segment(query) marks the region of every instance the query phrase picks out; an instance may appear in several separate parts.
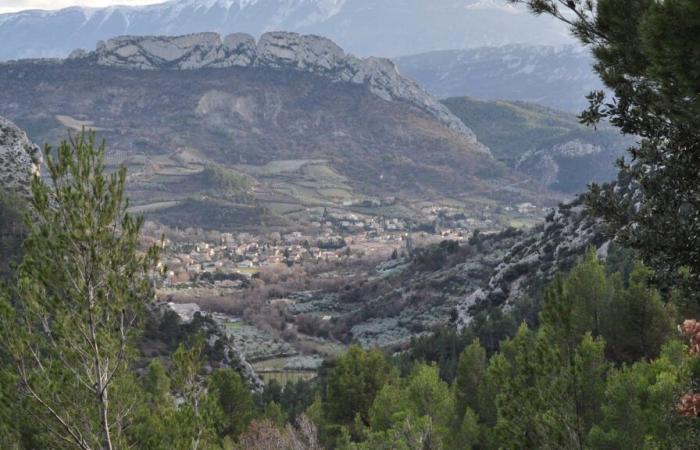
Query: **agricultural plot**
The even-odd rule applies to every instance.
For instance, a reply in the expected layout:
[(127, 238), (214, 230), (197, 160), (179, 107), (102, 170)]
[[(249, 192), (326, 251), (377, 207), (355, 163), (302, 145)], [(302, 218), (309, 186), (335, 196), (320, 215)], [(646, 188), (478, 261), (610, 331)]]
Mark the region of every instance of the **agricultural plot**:
[(88, 130), (99, 131), (107, 131), (107, 128), (94, 127), (94, 121), (86, 120), (79, 120), (67, 115), (56, 115), (55, 117), (58, 122), (65, 127), (71, 129), (75, 131), (80, 131), (84, 128)]
[(266, 331), (244, 323), (238, 322), (226, 324), (225, 329), (238, 345), (249, 361), (259, 361), (274, 358), (297, 355), (297, 351), (284, 341), (275, 337)]

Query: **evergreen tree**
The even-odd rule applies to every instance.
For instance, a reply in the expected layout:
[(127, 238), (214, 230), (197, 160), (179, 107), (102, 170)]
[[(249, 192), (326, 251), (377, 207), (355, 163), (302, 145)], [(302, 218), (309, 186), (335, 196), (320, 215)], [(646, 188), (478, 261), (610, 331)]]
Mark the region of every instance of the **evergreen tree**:
[(150, 396), (150, 400), (153, 405), (161, 405), (171, 401), (171, 381), (166, 372), (165, 368), (159, 359), (152, 359), (149, 363), (147, 374), (144, 381), (146, 393)]
[(638, 263), (634, 267), (630, 276), (628, 288), (622, 287), (622, 282), (614, 274), (611, 282), (615, 287), (615, 292), (605, 311), (605, 317), (603, 333), (608, 345), (608, 351), (612, 359), (621, 362), (634, 362), (644, 358), (652, 358), (657, 357), (663, 344), (673, 332), (673, 328), (671, 319), (672, 315), (662, 301), (659, 292), (648, 284), (652, 274), (649, 269)]
[(591, 107), (580, 118), (590, 124), (606, 118), (625, 133), (641, 137), (639, 144), (629, 150), (629, 161), (619, 161), (620, 174), (616, 185), (592, 186), (588, 202), (610, 225), (617, 238), (627, 246), (637, 249), (645, 262), (661, 276), (675, 277), (679, 268), (688, 268), (690, 275), (686, 279), (693, 288), (688, 292), (695, 293), (700, 285), (700, 164), (700, 45), (697, 38), (700, 27), (700, 4), (695, 0), (570, 0), (509, 0), (514, 3), (525, 3), (535, 14), (550, 14), (570, 24), (575, 35), (592, 49), (596, 62), (594, 67), (604, 83), (614, 93), (614, 101), (607, 102), (603, 91), (590, 94)]
[(453, 401), (448, 384), (440, 380), (437, 367), (419, 363), (409, 378), (400, 383), (386, 384), (377, 395), (369, 412), (368, 442), (375, 446), (369, 448), (408, 448), (437, 449), (445, 448), (451, 433), (449, 428), (453, 413)]
[(125, 168), (108, 175), (104, 167), (104, 144), (96, 148), (94, 136), (80, 133), (71, 143), (63, 142), (54, 154), (47, 145), (45, 154), (50, 182), (46, 184), (36, 176), (32, 184), (33, 221), (29, 222), (22, 263), (19, 267), (15, 301), (4, 301), (0, 322), (3, 350), (15, 372), (21, 399), (16, 403), (45, 433), (44, 448), (112, 449), (125, 447), (124, 433), (133, 417), (129, 414), (140, 397), (132, 394), (135, 388), (130, 371), (134, 340), (139, 331), (139, 317), (153, 296), (149, 274), (155, 266), (158, 250), (154, 247), (144, 253), (139, 251), (139, 234), (143, 221), (131, 217), (126, 211), (128, 205), (124, 198)]
[[(208, 379), (208, 393), (216, 402), (216, 412), (213, 421), (220, 437), (229, 436), (236, 437), (241, 434), (256, 415), (256, 409), (250, 389), (237, 372), (230, 369), (218, 369), (211, 374)], [(278, 418), (278, 413), (271, 416)], [(278, 405), (272, 403), (278, 409)]]
[(500, 448), (552, 448), (585, 449), (588, 433), (599, 413), (599, 405), (607, 365), (603, 354), (604, 345), (602, 341), (593, 339), (590, 334), (586, 334), (574, 350), (571, 356), (567, 357), (546, 326), (535, 333), (523, 326), (514, 339), (504, 344), (505, 364), (501, 363), (500, 381), (501, 389), (497, 397), (498, 419), (495, 430)]
[(485, 351), (478, 340), (469, 345), (459, 357), (457, 373), (453, 386), (455, 399), (455, 419), (461, 424), (462, 419), (468, 408), (477, 413), (481, 410), (480, 399), (480, 393), (485, 375), (487, 362)]
[(558, 276), (545, 290), (540, 322), (547, 327), (554, 338), (561, 347), (564, 357), (570, 360), (580, 340), (586, 333), (590, 332), (597, 336), (601, 335), (601, 325), (605, 307), (610, 301), (611, 291), (608, 285), (603, 266), (599, 261), (594, 250), (590, 248), (584, 257), (571, 271), (565, 278)]
[(697, 420), (683, 418), (677, 412), (680, 395), (685, 392), (690, 383), (689, 374), (689, 359), (686, 347), (678, 342), (672, 342), (664, 348), (661, 356), (652, 362), (640, 361), (631, 366), (625, 366), (611, 374), (606, 384), (602, 409), (602, 418), (590, 431), (589, 441), (592, 449), (601, 450), (665, 449), (686, 449), (695, 448), (700, 437)]
[(26, 231), (23, 221), (23, 217), (25, 213), (26, 201), (14, 193), (4, 191), (0, 187), (0, 281), (10, 278), (12, 271), (12, 267), (17, 261), (20, 255), (21, 245), (23, 239)]
[(383, 386), (395, 378), (395, 372), (378, 349), (366, 351), (357, 346), (351, 346), (346, 353), (337, 358), (334, 367), (329, 375), (327, 385), (327, 396), (323, 404), (324, 418), (330, 425), (328, 432), (337, 435), (342, 432), (340, 427), (353, 428), (355, 433), (359, 432), (356, 425), (369, 426), (369, 409)]

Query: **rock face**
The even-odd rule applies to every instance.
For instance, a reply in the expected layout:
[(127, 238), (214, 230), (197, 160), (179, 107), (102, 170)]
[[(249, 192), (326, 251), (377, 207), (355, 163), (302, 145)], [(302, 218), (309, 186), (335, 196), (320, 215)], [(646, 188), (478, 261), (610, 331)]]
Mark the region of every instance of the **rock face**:
[(19, 192), (23, 194), (28, 194), (30, 181), (33, 175), (39, 172), (39, 167), (42, 159), (40, 149), (30, 141), (25, 132), (18, 128), (15, 124), (0, 116), (0, 188)]
[(216, 368), (233, 368), (248, 382), (253, 391), (259, 392), (264, 389), (264, 383), (247, 360), (244, 354), (234, 340), (226, 334), (221, 325), (209, 315), (201, 311), (198, 305), (191, 304), (157, 303), (151, 309), (151, 313), (160, 321), (169, 310), (175, 312), (180, 319), (180, 326), (188, 328), (190, 333), (202, 336), (205, 340), (205, 347), (203, 353), (210, 356), (204, 368), (210, 371)]
[[(609, 243), (605, 231), (605, 226), (601, 221), (586, 214), (582, 196), (572, 202), (561, 205), (550, 214), (544, 224), (524, 233), (506, 253), (499, 264), (492, 270), (485, 285), (467, 294), (464, 299), (456, 308), (456, 324), (460, 329), (469, 324), (476, 310), (488, 305), (510, 307), (519, 299), (529, 295), (535, 285), (550, 282), (556, 273), (562, 273), (572, 268), (589, 246), (597, 249), (599, 256), (605, 257)], [(486, 239), (500, 239), (498, 235)]]
[(585, 164), (592, 158), (604, 157), (608, 159), (607, 155), (601, 155), (605, 150), (600, 146), (588, 142), (584, 142), (579, 139), (569, 141), (554, 145), (549, 148), (542, 148), (528, 151), (522, 155), (515, 165), (516, 170), (526, 173), (540, 180), (545, 186), (550, 187), (559, 181), (560, 177), (561, 166), (569, 162), (574, 164), (577, 162)]
[(270, 32), (262, 35), (258, 42), (251, 36), (239, 33), (229, 35), (223, 38), (218, 33), (201, 33), (175, 37), (141, 37), (123, 36), (98, 43), (96, 51), (89, 53), (73, 52), (71, 60), (92, 60), (100, 65), (145, 70), (169, 69), (188, 70), (207, 68), (250, 67), (264, 67), (300, 71), (316, 74), (334, 81), (366, 85), (372, 93), (388, 101), (405, 101), (426, 111), (447, 127), (468, 137), (475, 144), (476, 140), (475, 134), (444, 106), (413, 81), (401, 76), (395, 64), (389, 59), (372, 57), (362, 59), (346, 53), (332, 41), (323, 37), (284, 32)]
[(604, 122), (595, 128), (582, 125), (576, 115), (531, 103), (504, 101), (483, 101), (468, 97), (455, 97), (441, 100), (462, 122), (476, 133), (480, 142), (489, 147), (492, 155), (512, 168), (537, 180), (549, 189), (571, 195), (585, 191), (591, 182), (600, 183), (614, 180), (617, 174), (616, 160), (625, 154), (625, 150), (634, 144), (634, 137), (622, 135), (619, 130)]

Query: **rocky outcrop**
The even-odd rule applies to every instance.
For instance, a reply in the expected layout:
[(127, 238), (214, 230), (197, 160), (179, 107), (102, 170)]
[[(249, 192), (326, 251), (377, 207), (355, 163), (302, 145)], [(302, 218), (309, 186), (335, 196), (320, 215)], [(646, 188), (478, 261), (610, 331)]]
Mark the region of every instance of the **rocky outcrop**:
[(72, 60), (91, 60), (100, 65), (146, 70), (172, 69), (189, 70), (205, 68), (258, 67), (293, 70), (317, 74), (333, 81), (366, 85), (372, 93), (388, 101), (404, 101), (421, 108), (449, 128), (469, 137), (476, 144), (475, 134), (445, 107), (413, 81), (401, 76), (396, 66), (391, 60), (382, 58), (358, 58), (345, 52), (331, 40), (319, 36), (282, 32), (270, 32), (262, 35), (257, 43), (252, 36), (238, 33), (229, 35), (223, 38), (217, 33), (201, 33), (175, 37), (156, 36), (150, 37), (123, 36), (98, 43), (96, 51), (90, 53), (72, 52)]
[[(570, 270), (589, 247), (595, 248), (601, 257), (605, 257), (609, 243), (603, 222), (586, 213), (582, 196), (572, 202), (561, 205), (548, 216), (544, 224), (523, 233), (510, 248), (488, 277), (488, 282), (479, 288), (469, 292), (456, 308), (456, 322), (458, 327), (462, 328), (469, 324), (476, 310), (489, 306), (511, 307), (516, 301), (533, 293), (533, 289), (551, 281), (556, 273), (562, 273)], [(502, 239), (498, 234), (484, 238), (492, 240)]]
[(27, 135), (13, 123), (0, 116), (0, 188), (18, 192), (24, 195), (28, 194), (32, 176), (38, 173), (42, 158), (40, 149), (30, 141)]
[(531, 150), (524, 153), (516, 163), (515, 168), (541, 181), (543, 185), (549, 187), (560, 181), (560, 176), (561, 166), (568, 163), (569, 166), (582, 162), (586, 164), (588, 160), (594, 158), (605, 151), (601, 146), (578, 139), (568, 141), (554, 145), (548, 148), (543, 148)]
[(157, 303), (150, 309), (159, 322), (163, 320), (167, 313), (173, 311), (179, 318), (179, 328), (187, 330), (186, 334), (193, 336), (197, 335), (204, 337), (204, 345), (203, 354), (207, 355), (205, 369), (210, 371), (216, 368), (234, 368), (248, 383), (253, 390), (258, 392), (264, 390), (264, 383), (247, 360), (245, 355), (234, 341), (223, 329), (223, 325), (212, 316), (200, 310), (199, 306), (194, 304)]

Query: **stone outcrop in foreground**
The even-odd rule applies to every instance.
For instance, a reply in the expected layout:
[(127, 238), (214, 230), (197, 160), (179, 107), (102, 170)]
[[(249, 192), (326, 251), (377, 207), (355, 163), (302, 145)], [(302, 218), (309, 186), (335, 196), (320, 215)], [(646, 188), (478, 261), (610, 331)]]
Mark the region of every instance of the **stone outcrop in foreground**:
[(402, 77), (394, 63), (390, 59), (372, 57), (359, 58), (347, 53), (332, 41), (323, 37), (285, 32), (270, 32), (262, 35), (258, 43), (251, 35), (236, 33), (222, 38), (218, 33), (201, 33), (175, 37), (161, 36), (121, 36), (98, 44), (94, 52), (74, 51), (69, 60), (91, 60), (100, 65), (145, 70), (171, 69), (178, 70), (190, 70), (206, 68), (257, 67), (302, 71), (325, 77), (333, 81), (367, 85), (372, 93), (388, 101), (406, 101), (424, 110), (447, 127), (469, 137), (476, 144), (475, 134), (444, 106), (412, 80)]
[[(510, 248), (498, 264), (488, 275), (488, 281), (480, 288), (468, 294), (456, 307), (456, 325), (460, 330), (471, 322), (474, 310), (486, 305), (499, 305), (507, 309), (513, 307), (515, 303), (533, 293), (534, 288), (548, 283), (558, 274), (570, 270), (585, 253), (588, 248), (594, 248), (600, 258), (606, 258), (610, 242), (605, 223), (588, 213), (585, 208), (583, 195), (571, 202), (560, 205), (546, 219), (545, 223), (526, 231)], [(486, 239), (500, 239), (500, 235), (492, 235)]]
[(0, 189), (14, 191), (26, 195), (29, 191), (29, 186), (33, 175), (38, 174), (42, 158), (39, 147), (32, 143), (26, 134), (12, 122), (0, 116)]

